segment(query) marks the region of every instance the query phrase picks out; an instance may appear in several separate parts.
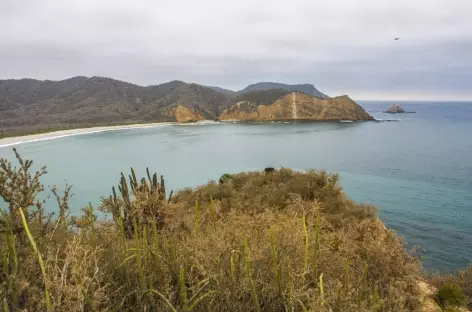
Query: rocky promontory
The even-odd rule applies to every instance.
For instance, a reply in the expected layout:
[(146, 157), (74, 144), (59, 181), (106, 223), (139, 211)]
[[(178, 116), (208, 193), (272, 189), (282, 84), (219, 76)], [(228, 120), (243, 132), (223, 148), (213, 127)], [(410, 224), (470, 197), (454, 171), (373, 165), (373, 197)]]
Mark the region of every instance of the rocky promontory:
[(222, 121), (227, 120), (250, 121), (267, 121), (290, 120), (308, 120), (331, 121), (347, 120), (356, 121), (362, 121), (375, 120), (364, 109), (346, 95), (333, 98), (323, 99), (299, 92), (292, 92), (285, 95), (271, 103), (262, 103), (253, 99), (246, 100), (241, 100), (223, 111), (219, 119)]

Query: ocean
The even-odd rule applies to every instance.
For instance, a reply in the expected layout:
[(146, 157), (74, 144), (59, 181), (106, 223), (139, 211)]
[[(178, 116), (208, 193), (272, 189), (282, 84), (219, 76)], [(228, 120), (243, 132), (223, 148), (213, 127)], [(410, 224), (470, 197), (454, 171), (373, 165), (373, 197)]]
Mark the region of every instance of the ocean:
[[(99, 205), (101, 196), (109, 196), (112, 186), (118, 183), (121, 172), (129, 172), (130, 167), (135, 168), (139, 176), (144, 176), (146, 167), (165, 176), (167, 190), (201, 185), (210, 180), (218, 180), (223, 173), (258, 170), (268, 167), (288, 167), (299, 170), (322, 169), (340, 173), (342, 187), (352, 200), (377, 205), (381, 219), (392, 229), (404, 238), (408, 248), (416, 246), (423, 257), (425, 268), (431, 271), (446, 271), (464, 267), (472, 262), (472, 103), (418, 102), (395, 102), (416, 114), (401, 114), (393, 115), (380, 113), (392, 103), (375, 101), (359, 101), (361, 105), (377, 119), (393, 120), (397, 122), (333, 123), (329, 122), (299, 123), (227, 124), (222, 123), (170, 125), (87, 134), (21, 144), (16, 146), (24, 159), (33, 159), (35, 168), (47, 164), (49, 174), (42, 179), (46, 187), (56, 185), (60, 188), (66, 183), (72, 184), (74, 196), (71, 201), (71, 214), (77, 214), (90, 202), (95, 206)], [(0, 157), (13, 159), (12, 147), (1, 147)], [(49, 211), (56, 210), (55, 202), (51, 198), (46, 203)]]

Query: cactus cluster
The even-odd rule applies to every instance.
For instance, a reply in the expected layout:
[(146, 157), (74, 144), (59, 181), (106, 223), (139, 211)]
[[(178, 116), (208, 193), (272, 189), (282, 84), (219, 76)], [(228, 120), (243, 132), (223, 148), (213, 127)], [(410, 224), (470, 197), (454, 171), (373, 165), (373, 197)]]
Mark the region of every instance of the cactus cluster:
[(148, 168), (146, 168), (147, 178), (138, 179), (133, 168), (131, 168), (127, 179), (125, 174), (121, 173), (121, 177), (118, 186), (119, 195), (113, 185), (111, 194), (108, 199), (104, 200), (101, 207), (103, 211), (111, 213), (115, 222), (122, 224), (127, 237), (132, 237), (134, 232), (134, 221), (139, 228), (144, 224), (150, 224), (156, 221), (158, 225), (163, 223), (163, 218), (162, 207), (171, 201), (172, 191), (166, 203), (166, 193), (165, 182), (162, 174), (159, 181), (157, 173), (151, 175)]

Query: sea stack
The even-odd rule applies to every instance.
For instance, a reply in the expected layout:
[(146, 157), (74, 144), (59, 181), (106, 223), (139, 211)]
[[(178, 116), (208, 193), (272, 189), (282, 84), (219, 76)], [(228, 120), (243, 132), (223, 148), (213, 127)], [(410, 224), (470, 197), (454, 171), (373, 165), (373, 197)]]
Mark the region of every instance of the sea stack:
[(391, 114), (398, 113), (406, 113), (406, 112), (400, 105), (396, 104), (392, 105), (384, 112), (387, 113), (393, 113)]

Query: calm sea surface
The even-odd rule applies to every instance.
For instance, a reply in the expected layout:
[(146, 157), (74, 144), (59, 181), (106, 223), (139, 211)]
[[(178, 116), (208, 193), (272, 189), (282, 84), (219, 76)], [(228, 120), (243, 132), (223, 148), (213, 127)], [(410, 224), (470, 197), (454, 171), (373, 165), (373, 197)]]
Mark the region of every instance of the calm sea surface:
[[(78, 213), (89, 201), (95, 205), (99, 204), (101, 196), (109, 196), (112, 186), (118, 182), (121, 171), (128, 171), (131, 165), (142, 176), (146, 167), (165, 175), (168, 190), (200, 185), (212, 179), (217, 180), (222, 173), (264, 169), (268, 166), (300, 169), (324, 169), (341, 173), (341, 184), (354, 201), (372, 203), (379, 207), (380, 216), (387, 225), (404, 237), (409, 247), (420, 245), (426, 269), (447, 270), (462, 267), (472, 262), (472, 103), (401, 103), (406, 110), (416, 111), (416, 114), (389, 115), (381, 113), (390, 103), (382, 102), (360, 102), (376, 119), (398, 119), (400, 122), (366, 123), (285, 123), (252, 124), (172, 125), (89, 134), (17, 145), (22, 157), (33, 160), (36, 167), (47, 164), (49, 173), (42, 181), (46, 185), (72, 183), (74, 195), (71, 205), (72, 213)], [(0, 157), (13, 158), (11, 147), (0, 148)], [(48, 210), (55, 209), (54, 201), (48, 200)]]

